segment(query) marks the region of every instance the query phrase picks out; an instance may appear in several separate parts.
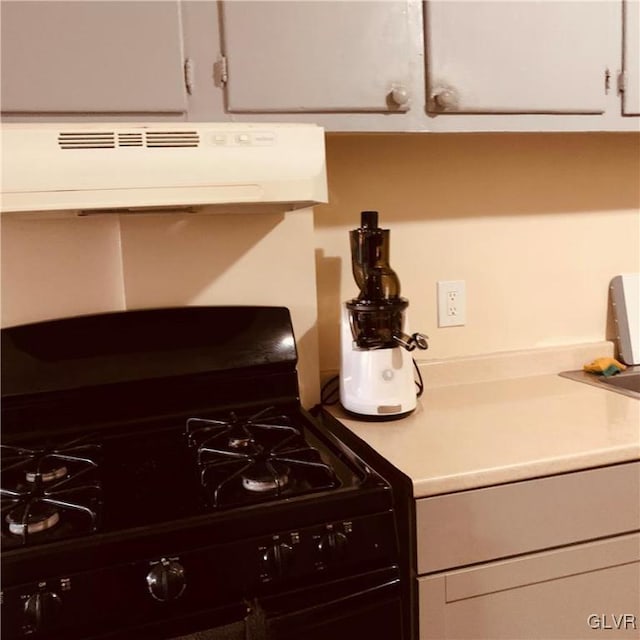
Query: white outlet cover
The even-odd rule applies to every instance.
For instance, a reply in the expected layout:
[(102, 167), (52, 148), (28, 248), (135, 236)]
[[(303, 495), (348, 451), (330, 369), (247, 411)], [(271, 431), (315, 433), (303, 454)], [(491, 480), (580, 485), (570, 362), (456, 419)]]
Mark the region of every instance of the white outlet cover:
[(466, 323), (466, 288), (465, 281), (461, 280), (454, 281), (437, 281), (438, 313), (438, 327), (464, 326)]

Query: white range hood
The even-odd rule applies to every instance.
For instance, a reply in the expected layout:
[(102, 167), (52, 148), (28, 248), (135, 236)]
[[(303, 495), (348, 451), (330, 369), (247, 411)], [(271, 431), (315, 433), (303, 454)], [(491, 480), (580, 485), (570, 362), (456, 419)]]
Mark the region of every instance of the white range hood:
[(264, 212), (294, 210), (327, 201), (324, 132), (319, 126), (303, 124), (177, 123), (128, 124), (118, 123), (62, 123), (14, 124), (2, 124), (2, 188), (0, 204), (2, 213), (68, 211), (78, 214), (159, 211), (229, 211)]

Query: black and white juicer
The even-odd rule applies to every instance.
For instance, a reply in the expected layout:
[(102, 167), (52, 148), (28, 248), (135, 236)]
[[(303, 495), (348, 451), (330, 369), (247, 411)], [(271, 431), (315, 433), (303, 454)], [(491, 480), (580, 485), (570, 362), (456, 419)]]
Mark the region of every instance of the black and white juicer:
[(400, 280), (389, 264), (389, 230), (378, 227), (378, 211), (362, 211), (361, 226), (350, 233), (353, 276), (360, 290), (359, 296), (343, 304), (341, 323), (340, 401), (346, 411), (371, 419), (394, 419), (406, 416), (416, 408), (417, 396), (413, 359), (411, 353), (415, 349), (428, 349), (427, 337), (419, 333), (407, 334), (405, 328), (408, 300), (400, 296)]

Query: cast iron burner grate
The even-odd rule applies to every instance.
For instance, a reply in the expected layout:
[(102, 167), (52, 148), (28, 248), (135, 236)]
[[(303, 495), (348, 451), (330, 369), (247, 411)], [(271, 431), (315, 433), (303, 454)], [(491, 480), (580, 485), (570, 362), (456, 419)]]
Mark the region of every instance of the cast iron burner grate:
[(222, 508), (286, 498), (336, 488), (339, 482), (332, 467), (323, 460), (319, 452), (306, 441), (300, 429), (295, 427), (291, 418), (286, 415), (270, 415), (275, 409), (268, 408), (248, 417), (242, 418), (231, 412), (228, 420), (192, 418), (187, 420), (187, 437), (189, 446), (195, 450), (200, 476), (200, 482), (212, 507)]
[(55, 540), (92, 532), (97, 529), (101, 502), (101, 486), (97, 476), (101, 446), (93, 444), (84, 444), (78, 439), (59, 447), (31, 449), (4, 445), (0, 447), (2, 455), (1, 489), (1, 527), (3, 543), (10, 547)]

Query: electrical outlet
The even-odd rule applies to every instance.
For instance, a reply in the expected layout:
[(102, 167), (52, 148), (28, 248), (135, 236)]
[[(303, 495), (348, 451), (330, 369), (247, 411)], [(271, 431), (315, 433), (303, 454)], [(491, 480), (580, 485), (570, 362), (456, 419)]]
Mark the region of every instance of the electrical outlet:
[(466, 292), (465, 281), (437, 281), (438, 308), (438, 327), (461, 326), (466, 325)]

